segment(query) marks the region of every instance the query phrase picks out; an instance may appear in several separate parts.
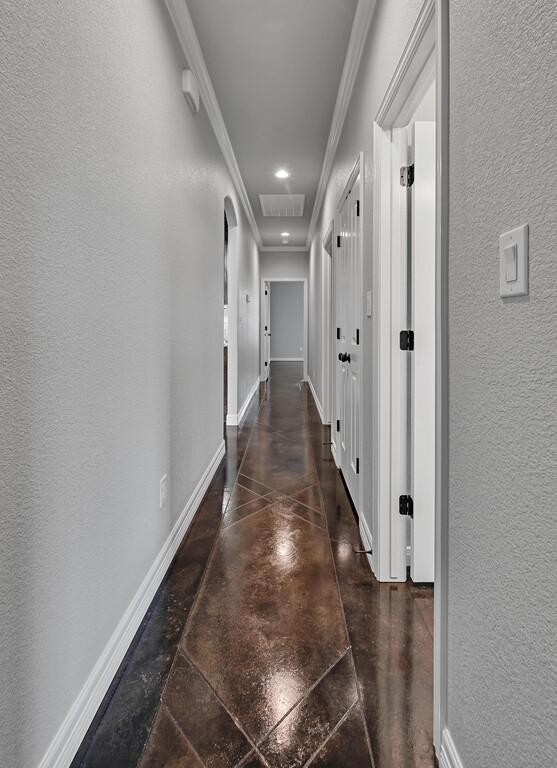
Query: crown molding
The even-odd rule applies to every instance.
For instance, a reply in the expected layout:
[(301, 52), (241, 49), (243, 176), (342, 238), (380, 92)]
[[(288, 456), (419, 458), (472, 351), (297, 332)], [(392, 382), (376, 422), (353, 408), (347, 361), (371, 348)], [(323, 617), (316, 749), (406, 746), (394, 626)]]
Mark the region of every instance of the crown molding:
[(211, 124), (227, 165), (240, 200), (251, 228), (258, 247), (262, 248), (262, 240), (235, 155), (209, 74), (189, 10), (185, 0), (165, 0), (172, 21), (179, 41), (188, 64), (197, 79), (201, 96)]
[(338, 91), (327, 145), (307, 238), (307, 246), (309, 247), (313, 238), (329, 180), (335, 156), (348, 110), (353, 90), (375, 6), (377, 0), (358, 0), (346, 56)]
[(299, 253), (304, 253), (308, 251), (310, 247), (306, 246), (261, 246), (259, 249), (260, 252), (276, 252)]
[(395, 117), (397, 112), (400, 108), (401, 96), (401, 87), (407, 78), (409, 71), (413, 68), (417, 76), (435, 48), (436, 33), (435, 20), (435, 12), (436, 0), (424, 0), (413, 29), (376, 115), (375, 122), (382, 126), (390, 118)]

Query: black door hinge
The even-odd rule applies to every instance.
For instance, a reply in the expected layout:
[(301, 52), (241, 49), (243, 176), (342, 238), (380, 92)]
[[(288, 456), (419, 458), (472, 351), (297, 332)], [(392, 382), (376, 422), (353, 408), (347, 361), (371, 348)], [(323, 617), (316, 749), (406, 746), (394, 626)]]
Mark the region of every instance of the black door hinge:
[(341, 331), (340, 327), (337, 327), (336, 332), (336, 336), (337, 340), (340, 340), (341, 336)]
[(337, 247), (340, 248), (341, 246), (341, 235), (337, 235)]
[(414, 331), (410, 330), (405, 330), (400, 332), (400, 349), (404, 351), (414, 351)]
[(268, 362), (266, 360), (265, 362), (265, 366), (268, 366)]
[(337, 420), (336, 423), (336, 431), (339, 432), (340, 430), (340, 420)]
[(356, 214), (359, 218), (360, 214), (360, 202), (358, 199), (356, 202)]
[(399, 513), (404, 516), (408, 516), (412, 518), (414, 517), (413, 508), (413, 498), (409, 495), (401, 495), (399, 498)]
[(356, 344), (359, 345), (360, 343), (360, 330), (358, 329), (356, 329)]
[(401, 186), (406, 187), (411, 187), (414, 182), (414, 165), (400, 167), (400, 182)]
[(267, 296), (268, 295), (268, 291), (266, 289), (265, 291), (265, 295)]
[(268, 328), (266, 325), (264, 329), (266, 332), (268, 329)]
[(359, 474), (360, 461), (359, 458), (356, 458), (356, 474)]

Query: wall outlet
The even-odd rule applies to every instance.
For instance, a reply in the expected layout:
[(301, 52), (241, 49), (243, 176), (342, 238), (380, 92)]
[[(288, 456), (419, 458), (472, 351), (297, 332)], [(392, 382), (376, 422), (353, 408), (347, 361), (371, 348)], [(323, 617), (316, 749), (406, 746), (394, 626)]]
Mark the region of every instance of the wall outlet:
[(161, 510), (166, 503), (168, 498), (168, 477), (165, 473), (160, 480), (160, 508)]

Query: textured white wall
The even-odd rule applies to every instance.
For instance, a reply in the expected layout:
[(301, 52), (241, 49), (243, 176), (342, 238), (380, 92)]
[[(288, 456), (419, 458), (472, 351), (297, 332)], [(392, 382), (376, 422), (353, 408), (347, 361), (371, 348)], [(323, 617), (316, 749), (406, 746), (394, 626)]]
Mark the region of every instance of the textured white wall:
[(309, 258), (307, 252), (262, 252), (260, 255), (260, 269), (261, 279), (294, 278), (298, 278), (303, 279), (308, 277)]
[[(450, 10), (451, 95), (450, 100), (450, 380), (449, 727), (465, 768), (520, 768), (533, 763), (540, 768), (557, 766), (557, 634), (557, 567), (555, 521), (557, 486), (557, 352), (552, 340), (557, 324), (557, 195), (554, 182), (557, 170), (557, 46), (557, 6), (553, 0), (452, 0)], [(498, 234), (526, 222), (530, 225), (530, 297), (502, 301), (498, 296)]]
[[(97, 0), (94, 4), (3, 1), (0, 28), (0, 164), (4, 197), (0, 209), (1, 274), (0, 287), (0, 499), (0, 763), (11, 768), (32, 768), (42, 756), (220, 442), (222, 432), (222, 222), (224, 195), (235, 196), (205, 112), (193, 117), (180, 92), (182, 58), (162, 4), (154, 0)], [(240, 284), (254, 302), (241, 310), (240, 361), (246, 380), (254, 381), (258, 372), (258, 254), (242, 217), (240, 221)], [(170, 473), (170, 504), (159, 512), (159, 478)]]
[(300, 282), (272, 282), (270, 295), (271, 317), (271, 359), (280, 358), (303, 359), (304, 355), (304, 284)]

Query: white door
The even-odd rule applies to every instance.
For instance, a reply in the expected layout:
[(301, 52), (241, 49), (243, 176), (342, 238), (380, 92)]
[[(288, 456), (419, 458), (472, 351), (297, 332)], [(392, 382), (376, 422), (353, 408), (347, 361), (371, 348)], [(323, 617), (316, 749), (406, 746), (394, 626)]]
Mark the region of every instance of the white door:
[(411, 134), (411, 149), (413, 153), (414, 181), (411, 190), (411, 305), (414, 335), (414, 350), (411, 354), (412, 365), (411, 384), (411, 438), (410, 453), (413, 507), (413, 518), (411, 522), (411, 576), (414, 582), (434, 582), (435, 520), (435, 404), (436, 400), (435, 353), (435, 140), (435, 122), (415, 122)]
[(336, 413), (332, 427), (336, 458), (355, 505), (359, 509), (360, 497), (361, 415), (361, 337), (362, 301), (362, 274), (360, 198), (360, 175), (358, 174), (343, 197), (337, 216), (336, 237), (333, 260), (334, 282), (336, 349), (335, 405)]
[(264, 381), (268, 380), (270, 365), (270, 343), (271, 339), (270, 316), (271, 289), (270, 282), (265, 281), (263, 288), (262, 326), (262, 337), (261, 352), (262, 356), (261, 363), (261, 380)]

